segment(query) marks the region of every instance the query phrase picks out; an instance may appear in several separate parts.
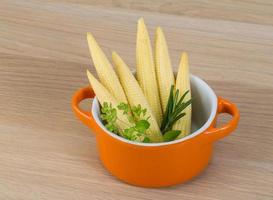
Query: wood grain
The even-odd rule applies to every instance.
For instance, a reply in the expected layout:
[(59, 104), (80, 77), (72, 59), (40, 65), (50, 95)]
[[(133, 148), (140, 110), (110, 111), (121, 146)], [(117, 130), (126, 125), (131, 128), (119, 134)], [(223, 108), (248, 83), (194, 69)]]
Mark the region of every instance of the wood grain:
[[(0, 0), (0, 162), (0, 199), (25, 199), (29, 200), (46, 199), (157, 199), (202, 199), (206, 200), (219, 199), (273, 199), (273, 65), (273, 25), (273, 5), (271, 1), (190, 1), (115, 1), (79, 0), (38, 1)], [(92, 31), (108, 55), (113, 49), (120, 53), (133, 69), (135, 64), (135, 45), (136, 21), (140, 16), (144, 16), (152, 36), (157, 25), (162, 26), (166, 32), (173, 63), (177, 67), (181, 51), (187, 51), (190, 57), (191, 71), (206, 80), (218, 94), (236, 103), (241, 111), (241, 120), (238, 129), (230, 136), (216, 143), (214, 156), (208, 168), (200, 176), (185, 184), (163, 189), (147, 189), (130, 186), (115, 179), (102, 166), (97, 156), (94, 138), (88, 129), (76, 120), (70, 109), (70, 99), (75, 90), (87, 84), (85, 73), (86, 67), (94, 71), (89, 55), (85, 35), (86, 31)], [(219, 120), (222, 124), (228, 118), (221, 116)], [(86, 109), (90, 107), (90, 102), (85, 102)]]

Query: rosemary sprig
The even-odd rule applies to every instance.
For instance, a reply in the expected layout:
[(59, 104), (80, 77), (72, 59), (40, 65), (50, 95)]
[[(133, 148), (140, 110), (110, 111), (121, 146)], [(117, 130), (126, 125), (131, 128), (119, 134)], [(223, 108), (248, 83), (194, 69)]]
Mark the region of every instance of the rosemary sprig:
[(171, 130), (174, 123), (187, 114), (183, 112), (184, 109), (192, 103), (192, 99), (188, 100), (189, 101), (183, 102), (183, 101), (185, 97), (189, 92), (189, 90), (184, 93), (180, 98), (179, 96), (179, 92), (178, 88), (177, 90), (174, 89), (174, 85), (172, 85), (171, 88), (169, 97), (165, 112), (164, 113), (163, 118), (160, 129), (163, 135), (167, 132)]

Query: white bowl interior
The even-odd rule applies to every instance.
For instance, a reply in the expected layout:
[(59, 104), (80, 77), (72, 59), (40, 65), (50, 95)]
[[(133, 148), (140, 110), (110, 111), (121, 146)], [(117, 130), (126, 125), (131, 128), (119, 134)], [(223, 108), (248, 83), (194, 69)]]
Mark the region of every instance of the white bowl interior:
[(192, 105), (192, 117), (191, 132), (193, 133), (195, 132), (203, 126), (205, 125), (212, 113), (215, 116), (216, 111), (217, 107), (217, 103), (215, 94), (212, 91), (213, 95), (207, 90), (208, 85), (205, 82), (206, 86), (202, 84), (204, 83), (204, 82), (197, 78), (192, 76), (191, 79), (191, 91), (193, 100)]
[(188, 139), (196, 136), (204, 131), (209, 127), (213, 120), (216, 114), (217, 106), (217, 97), (213, 91), (204, 81), (197, 77), (191, 74), (191, 91), (193, 100), (192, 107), (192, 121), (191, 134), (183, 138), (169, 142), (159, 143), (141, 143), (130, 141), (119, 136), (107, 130), (103, 124), (100, 118), (100, 106), (96, 97), (94, 100), (92, 106), (92, 114), (95, 120), (102, 129), (107, 133), (113, 137), (127, 143), (144, 146), (155, 146), (166, 145), (181, 142)]

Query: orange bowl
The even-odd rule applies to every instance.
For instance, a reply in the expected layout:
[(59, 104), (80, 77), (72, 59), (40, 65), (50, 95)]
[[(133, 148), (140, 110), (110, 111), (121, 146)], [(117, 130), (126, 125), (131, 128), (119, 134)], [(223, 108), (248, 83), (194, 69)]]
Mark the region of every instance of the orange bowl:
[[(91, 87), (86, 87), (78, 90), (74, 95), (72, 99), (72, 108), (78, 118), (86, 125), (92, 129), (96, 137), (97, 146), (100, 158), (103, 164), (113, 175), (130, 184), (146, 187), (160, 187), (173, 185), (187, 181), (200, 173), (207, 165), (212, 155), (213, 149), (213, 143), (217, 140), (226, 136), (232, 132), (237, 126), (239, 119), (239, 111), (233, 103), (220, 97), (217, 98), (212, 89), (202, 80), (195, 76), (191, 75), (191, 91), (194, 98), (192, 106), (192, 133), (185, 137), (174, 141), (161, 143), (139, 143), (127, 140), (107, 130), (104, 126), (100, 118), (100, 109), (99, 104)], [(226, 124), (221, 127), (215, 127), (216, 118), (219, 113), (229, 113), (233, 118)], [(91, 112), (82, 110), (79, 106), (79, 103), (86, 98), (94, 98)]]

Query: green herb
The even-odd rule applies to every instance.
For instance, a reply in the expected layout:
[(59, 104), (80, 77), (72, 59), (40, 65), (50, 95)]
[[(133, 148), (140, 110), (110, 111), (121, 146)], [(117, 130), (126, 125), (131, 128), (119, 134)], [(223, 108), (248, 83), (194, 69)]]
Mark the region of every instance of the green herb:
[[(130, 111), (130, 109), (129, 105), (125, 103), (121, 103), (116, 107), (118, 108), (113, 108), (111, 104), (106, 102), (104, 102), (101, 109), (101, 117), (104, 122), (106, 128), (110, 131), (120, 135), (124, 137), (129, 140), (141, 142), (150, 142), (149, 138), (147, 137), (146, 132), (149, 129), (150, 125), (149, 121), (148, 121), (150, 116), (147, 117), (146, 114), (147, 110), (146, 109), (141, 107), (141, 105), (133, 106)], [(128, 120), (130, 123), (127, 128), (123, 130), (119, 130), (117, 124), (117, 120), (119, 120), (117, 116), (117, 114), (118, 110), (123, 112), (122, 113), (122, 114), (127, 116)]]
[[(142, 108), (141, 105), (134, 106), (130, 107), (127, 103), (121, 103), (115, 108), (110, 103), (104, 102), (101, 109), (101, 117), (104, 123), (106, 128), (110, 131), (120, 135), (125, 138), (129, 140), (140, 142), (149, 143), (150, 141), (146, 133), (150, 126), (149, 120), (150, 116), (146, 116), (147, 110), (146, 108)], [(186, 96), (190, 91), (186, 91), (180, 98), (179, 90), (175, 90), (173, 85), (172, 85), (167, 105), (160, 128), (163, 135), (164, 142), (171, 141), (176, 139), (181, 132), (180, 130), (172, 130), (173, 124), (187, 114), (182, 111), (192, 103), (192, 99), (185, 102), (183, 101)], [(126, 116), (129, 122), (128, 127), (122, 130), (119, 129), (116, 122), (120, 120), (117, 115), (117, 112), (122, 112), (122, 114)]]
[(165, 132), (165, 134), (163, 136), (163, 140), (166, 142), (175, 140), (177, 137), (181, 132), (180, 130), (172, 130)]
[(177, 121), (181, 118), (187, 114), (182, 111), (186, 108), (186, 107), (190, 105), (192, 101), (192, 99), (188, 100), (189, 101), (183, 102), (183, 101), (185, 97), (189, 92), (189, 90), (184, 93), (180, 98), (179, 95), (179, 91), (178, 89), (174, 91), (174, 87), (172, 84), (169, 97), (165, 112), (163, 118), (160, 129), (163, 135), (172, 129), (172, 127), (176, 121)]
[(139, 120), (137, 123), (136, 121), (135, 128), (139, 133), (145, 133), (146, 130), (150, 127), (150, 123), (146, 120)]
[(116, 124), (117, 118), (117, 111), (116, 109), (112, 107), (112, 104), (105, 102), (104, 102), (101, 109), (101, 117), (104, 122), (105, 125), (108, 130), (117, 134), (119, 133), (118, 128)]
[[(138, 106), (134, 106), (131, 108), (133, 116), (136, 121), (138, 121), (145, 117), (147, 110), (146, 108), (142, 108), (140, 104), (136, 105)], [(151, 117), (149, 116), (145, 118), (147, 119), (145, 120), (147, 120)]]
[(130, 109), (129, 110), (129, 105), (125, 103), (121, 103), (117, 106), (118, 108), (118, 109), (123, 111), (123, 114), (128, 114)]

